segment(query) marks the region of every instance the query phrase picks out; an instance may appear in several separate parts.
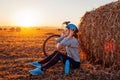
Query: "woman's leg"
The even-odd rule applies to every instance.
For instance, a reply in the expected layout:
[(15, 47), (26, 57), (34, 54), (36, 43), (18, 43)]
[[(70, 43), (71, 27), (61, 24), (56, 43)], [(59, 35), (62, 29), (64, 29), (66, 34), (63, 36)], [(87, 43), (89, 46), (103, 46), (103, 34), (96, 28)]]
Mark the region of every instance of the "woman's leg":
[(70, 68), (79, 68), (80, 66), (80, 62), (77, 62), (70, 57), (66, 56), (67, 55), (62, 55), (62, 57), (61, 55), (62, 61), (65, 65), (66, 60), (69, 60), (70, 62)]
[(54, 51), (53, 53), (44, 59), (38, 62), (41, 64), (48, 63), (46, 62), (50, 61), (50, 59), (51, 59), (55, 56), (58, 51)]
[(64, 54), (63, 54), (58, 51), (54, 57), (46, 64), (41, 67), (42, 70), (45, 70), (56, 64), (60, 59), (60, 56), (64, 56)]
[(69, 57), (68, 59), (70, 60), (70, 67), (76, 69), (74, 68), (79, 68), (80, 66), (80, 62), (76, 62), (76, 61)]

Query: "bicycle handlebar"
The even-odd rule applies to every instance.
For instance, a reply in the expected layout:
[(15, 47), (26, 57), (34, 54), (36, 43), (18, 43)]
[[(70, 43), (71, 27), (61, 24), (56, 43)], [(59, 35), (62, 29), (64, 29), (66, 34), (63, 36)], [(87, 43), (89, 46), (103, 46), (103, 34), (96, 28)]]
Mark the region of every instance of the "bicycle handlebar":
[(70, 22), (71, 21), (66, 21), (62, 23), (68, 25)]

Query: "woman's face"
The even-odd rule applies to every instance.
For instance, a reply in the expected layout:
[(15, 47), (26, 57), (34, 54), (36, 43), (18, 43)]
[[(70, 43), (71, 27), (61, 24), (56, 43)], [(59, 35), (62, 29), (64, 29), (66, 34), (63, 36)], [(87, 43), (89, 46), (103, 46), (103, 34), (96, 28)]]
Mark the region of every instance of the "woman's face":
[(67, 37), (69, 35), (70, 31), (68, 28), (65, 28), (64, 32), (64, 36)]

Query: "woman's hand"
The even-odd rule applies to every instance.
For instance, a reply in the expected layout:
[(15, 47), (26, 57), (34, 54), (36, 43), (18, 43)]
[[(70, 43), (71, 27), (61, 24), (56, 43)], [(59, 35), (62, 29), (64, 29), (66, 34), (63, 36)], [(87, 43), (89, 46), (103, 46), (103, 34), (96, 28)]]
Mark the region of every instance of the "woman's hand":
[(67, 35), (64, 31), (61, 35), (64, 37), (67, 37)]
[(69, 35), (66, 37), (70, 39), (70, 37), (71, 39), (74, 33), (74, 31), (70, 29)]

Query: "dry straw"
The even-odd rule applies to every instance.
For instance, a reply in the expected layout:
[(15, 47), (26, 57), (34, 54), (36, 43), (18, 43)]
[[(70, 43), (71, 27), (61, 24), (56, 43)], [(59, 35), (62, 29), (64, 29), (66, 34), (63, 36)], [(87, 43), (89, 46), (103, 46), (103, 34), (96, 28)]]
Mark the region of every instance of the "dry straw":
[(116, 1), (105, 5), (98, 8), (89, 12), (86, 12), (84, 16), (82, 18), (79, 25), (79, 29), (80, 33), (79, 34), (79, 38), (81, 42), (82, 49), (87, 55), (87, 60), (88, 60), (92, 63), (99, 63), (103, 65), (104, 66), (120, 66), (120, 1)]

